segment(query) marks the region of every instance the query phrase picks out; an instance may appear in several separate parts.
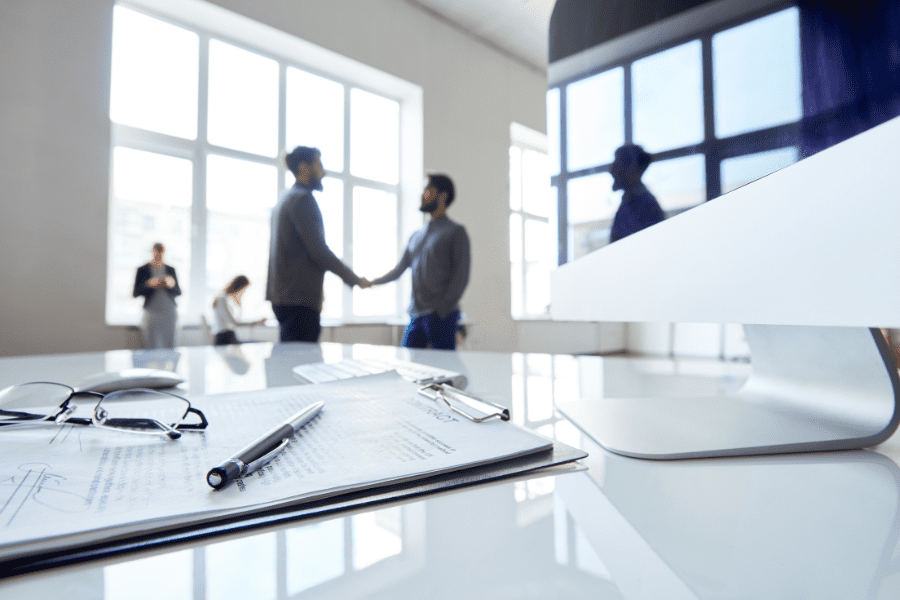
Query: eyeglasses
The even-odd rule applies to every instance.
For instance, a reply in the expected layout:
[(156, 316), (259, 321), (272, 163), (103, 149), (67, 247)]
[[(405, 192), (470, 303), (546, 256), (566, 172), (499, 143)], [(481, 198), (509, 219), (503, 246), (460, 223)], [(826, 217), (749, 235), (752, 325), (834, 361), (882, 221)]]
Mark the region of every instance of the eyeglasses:
[(60, 424), (91, 425), (103, 428), (143, 434), (162, 435), (174, 440), (182, 436), (181, 430), (205, 430), (209, 423), (200, 410), (192, 407), (187, 399), (167, 392), (145, 389), (121, 390), (106, 395), (95, 392), (80, 392), (67, 385), (48, 382), (31, 382), (12, 386), (0, 391), (0, 428), (46, 424)]

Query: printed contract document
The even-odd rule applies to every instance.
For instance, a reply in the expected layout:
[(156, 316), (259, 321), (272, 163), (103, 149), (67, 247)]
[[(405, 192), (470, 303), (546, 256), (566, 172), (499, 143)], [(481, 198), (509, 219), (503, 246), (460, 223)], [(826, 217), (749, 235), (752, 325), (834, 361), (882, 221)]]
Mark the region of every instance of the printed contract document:
[[(417, 394), (417, 387), (392, 373), (317, 386), (303, 386), (195, 397), (190, 402), (206, 414), (210, 425), (204, 433), (186, 431), (179, 441), (76, 425), (55, 425), (0, 431), (0, 560), (93, 543), (313, 500), (353, 491), (407, 481), (508, 459), (551, 448), (553, 442), (497, 419), (475, 424), (435, 401)], [(301, 429), (284, 450), (260, 470), (216, 492), (205, 481), (209, 469), (305, 406), (320, 400), (326, 402), (319, 415)]]

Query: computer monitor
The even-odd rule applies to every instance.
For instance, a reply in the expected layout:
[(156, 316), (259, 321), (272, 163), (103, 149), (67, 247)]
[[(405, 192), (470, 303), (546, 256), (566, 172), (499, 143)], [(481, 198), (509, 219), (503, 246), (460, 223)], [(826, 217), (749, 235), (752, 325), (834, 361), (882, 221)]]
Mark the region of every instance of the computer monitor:
[(900, 326), (900, 277), (897, 272), (897, 230), (900, 220), (900, 118), (896, 118), (790, 166), (556, 269), (551, 276), (551, 315), (555, 320), (637, 322), (660, 321), (742, 323), (751, 352), (752, 374), (738, 393), (722, 397), (685, 399), (642, 398), (587, 400), (560, 406), (561, 410), (602, 446), (627, 456), (665, 459), (865, 448), (887, 440), (900, 423), (900, 385), (896, 364), (878, 328)]

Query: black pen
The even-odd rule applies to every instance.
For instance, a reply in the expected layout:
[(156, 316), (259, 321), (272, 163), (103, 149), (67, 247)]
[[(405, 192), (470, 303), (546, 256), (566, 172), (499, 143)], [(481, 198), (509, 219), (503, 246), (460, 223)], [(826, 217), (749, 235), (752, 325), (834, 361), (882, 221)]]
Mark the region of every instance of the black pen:
[(268, 462), (285, 448), (298, 429), (317, 415), (325, 403), (320, 401), (305, 408), (291, 417), (286, 421), (264, 435), (218, 466), (211, 469), (207, 476), (207, 483), (215, 489), (220, 489), (232, 481), (256, 470)]

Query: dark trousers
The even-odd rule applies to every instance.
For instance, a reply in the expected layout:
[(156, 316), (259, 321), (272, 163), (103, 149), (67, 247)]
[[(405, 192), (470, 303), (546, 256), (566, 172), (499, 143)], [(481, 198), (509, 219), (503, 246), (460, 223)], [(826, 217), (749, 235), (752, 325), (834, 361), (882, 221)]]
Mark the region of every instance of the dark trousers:
[(225, 345), (238, 344), (240, 343), (236, 336), (235, 332), (232, 330), (225, 330), (215, 334), (214, 345)]
[(441, 319), (436, 313), (413, 318), (405, 330), (402, 345), (409, 348), (423, 348), (430, 347), (434, 349), (456, 350), (456, 337), (460, 315), (460, 311), (453, 311), (445, 319)]
[(319, 312), (308, 307), (295, 305), (279, 305), (272, 307), (280, 326), (280, 341), (285, 342), (297, 341), (308, 342), (318, 342), (321, 330)]

